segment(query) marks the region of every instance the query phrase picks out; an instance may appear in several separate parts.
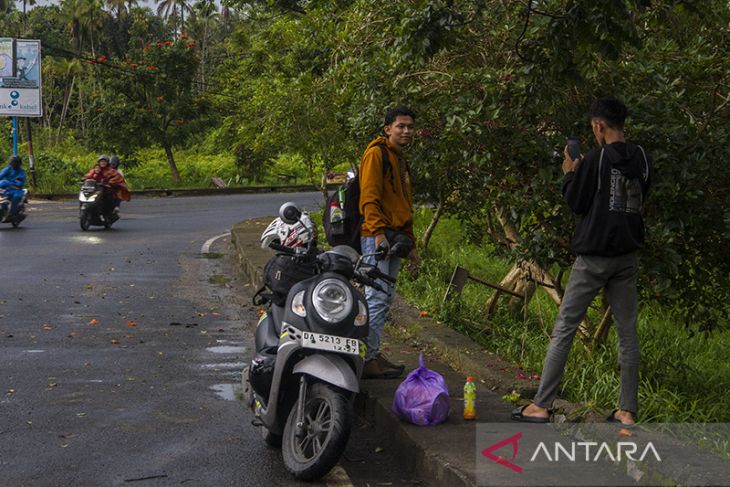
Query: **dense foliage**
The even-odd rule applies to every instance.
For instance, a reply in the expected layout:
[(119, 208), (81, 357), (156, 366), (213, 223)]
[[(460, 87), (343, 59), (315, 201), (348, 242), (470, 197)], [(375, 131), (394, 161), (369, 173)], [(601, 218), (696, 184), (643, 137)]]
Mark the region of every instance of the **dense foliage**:
[(44, 129), (67, 142), (68, 133), (89, 150), (119, 150), (142, 166), (159, 162), (143, 160), (138, 152), (161, 147), (172, 178), (185, 184), (185, 173), (178, 176), (173, 149), (220, 155), (236, 163), (237, 177), (253, 180), (294, 172), (315, 182), (331, 168), (357, 163), (361, 149), (379, 128), (384, 107), (402, 101), (418, 112), (419, 137), (411, 153), (415, 184), (421, 200), (466, 223), (465, 237), (474, 242), (491, 241), (510, 259), (533, 262), (553, 273), (570, 263), (569, 241), (572, 217), (559, 196), (559, 154), (567, 135), (580, 135), (585, 151), (594, 145), (586, 113), (593, 98), (610, 93), (624, 99), (629, 107), (628, 136), (642, 144), (653, 157), (657, 175), (647, 209), (648, 241), (642, 278), (646, 297), (682, 309), (690, 328), (713, 329), (724, 316), (723, 305), (730, 297), (730, 262), (723, 252), (730, 247), (728, 111), (730, 107), (728, 36), (730, 11), (725, 0), (624, 0), (610, 3), (585, 0), (414, 0), (406, 2), (359, 0), (228, 0), (220, 8), (212, 1), (163, 0), (156, 12), (119, 0), (62, 0), (59, 6), (36, 6), (24, 14), (9, 7), (0, 14), (4, 35), (42, 39), (44, 48)]

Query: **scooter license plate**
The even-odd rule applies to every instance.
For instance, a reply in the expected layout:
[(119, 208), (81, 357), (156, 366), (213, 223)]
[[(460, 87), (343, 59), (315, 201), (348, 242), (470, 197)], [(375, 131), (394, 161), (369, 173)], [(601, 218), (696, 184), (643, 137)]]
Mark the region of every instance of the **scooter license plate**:
[(317, 333), (309, 332), (302, 332), (302, 347), (321, 350), (355, 355), (359, 355), (359, 342), (355, 339)]

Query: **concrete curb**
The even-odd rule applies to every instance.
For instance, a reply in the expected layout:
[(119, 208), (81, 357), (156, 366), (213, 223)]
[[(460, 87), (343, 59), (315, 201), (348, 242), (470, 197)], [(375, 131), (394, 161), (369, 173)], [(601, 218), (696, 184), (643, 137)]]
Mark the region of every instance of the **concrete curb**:
[[(475, 447), (477, 443), (475, 422), (461, 420), (462, 400), (460, 387), (466, 374), (474, 376), (478, 384), (477, 410), (480, 422), (509, 423), (512, 406), (500, 399), (501, 395), (515, 390), (525, 397), (534, 396), (539, 380), (525, 376), (520, 370), (474, 344), (469, 338), (426, 316), (425, 317), (398, 295), (391, 310), (391, 321), (398, 326), (387, 326), (382, 348), (393, 361), (403, 363), (409, 371), (417, 367), (417, 354), (423, 353), (429, 368), (438, 371), (450, 386), (451, 414), (445, 423), (436, 427), (415, 426), (400, 420), (391, 411), (394, 393), (401, 381), (373, 380), (364, 381), (356, 402), (356, 411), (373, 425), (392, 455), (396, 455), (405, 472), (410, 471), (431, 487), (476, 487)], [(683, 462), (652, 464), (636, 462), (616, 468), (615, 472), (633, 478), (639, 486), (656, 479), (660, 485), (710, 485), (707, 479), (716, 478), (728, 471), (728, 462), (699, 448), (685, 448)], [(231, 230), (231, 237), (242, 272), (255, 290), (262, 285), (261, 271), (272, 252), (260, 248), (259, 236), (271, 218), (240, 222)], [(603, 422), (606, 416), (596, 413), (586, 415), (581, 405), (556, 400), (554, 422)], [(673, 441), (664, 435), (656, 435), (656, 443), (671, 452)], [(730, 485), (730, 474), (725, 474), (729, 481), (721, 485)]]
[[(462, 465), (456, 465), (447, 458), (431, 450), (428, 444), (439, 443), (430, 436), (440, 433), (432, 428), (423, 428), (407, 424), (396, 418), (390, 410), (393, 394), (400, 381), (368, 381), (363, 387), (362, 393), (357, 396), (355, 407), (357, 412), (375, 427), (377, 433), (383, 440), (388, 449), (398, 455), (399, 461), (406, 471), (414, 472), (419, 478), (426, 479), (430, 486), (475, 487), (473, 468), (473, 440), (467, 440), (469, 455)], [(262, 285), (262, 267), (271, 255), (270, 251), (260, 248), (259, 236), (269, 222), (269, 218), (246, 221), (235, 225), (231, 232), (231, 240), (236, 252), (236, 259), (246, 280), (255, 290)], [(440, 325), (428, 318), (419, 320), (418, 328), (411, 332), (432, 336), (427, 342), (431, 347), (443, 349), (450, 345), (447, 341), (440, 342), (437, 336), (445, 336), (449, 339), (453, 340), (444, 325)], [(401, 318), (410, 315), (409, 319), (418, 319), (418, 311), (408, 306), (400, 297), (398, 306), (393, 308), (393, 321), (400, 322)], [(452, 397), (452, 411), (460, 411), (461, 402), (459, 395)], [(437, 326), (440, 330), (439, 334), (424, 330), (427, 324)], [(460, 385), (463, 380), (459, 372), (458, 378), (453, 377), (450, 383)], [(414, 369), (415, 355), (409, 365)], [(411, 348), (410, 344), (395, 345)], [(473, 439), (473, 435), (466, 436)]]
[[(237, 188), (191, 188), (169, 189), (155, 189), (137, 190), (132, 192), (133, 196), (154, 197), (197, 196), (240, 194), (254, 194), (278, 192), (298, 192), (319, 191), (320, 187), (313, 185), (286, 185), (282, 186), (261, 186)], [(75, 199), (78, 195), (78, 191), (74, 193), (29, 193), (29, 197), (34, 199), (57, 200)], [(340, 186), (331, 184), (327, 186), (327, 190), (334, 190)]]

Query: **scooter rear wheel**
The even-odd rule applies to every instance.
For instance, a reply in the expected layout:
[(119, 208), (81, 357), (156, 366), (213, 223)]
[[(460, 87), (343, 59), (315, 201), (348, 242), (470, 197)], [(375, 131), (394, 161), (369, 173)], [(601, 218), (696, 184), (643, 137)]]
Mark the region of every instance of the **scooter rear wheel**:
[(295, 478), (306, 481), (316, 480), (327, 474), (336, 464), (345, 448), (351, 431), (353, 414), (346, 391), (323, 383), (314, 383), (308, 389), (304, 409), (303, 436), (297, 437), (296, 433), (297, 409), (298, 401), (292, 408), (285, 426), (282, 447), (283, 460), (287, 469)]

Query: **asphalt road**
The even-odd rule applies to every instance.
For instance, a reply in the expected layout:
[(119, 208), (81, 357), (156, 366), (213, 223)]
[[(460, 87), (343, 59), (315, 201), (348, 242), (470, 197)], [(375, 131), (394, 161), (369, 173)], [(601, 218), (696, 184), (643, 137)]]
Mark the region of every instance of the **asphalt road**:
[[(0, 486), (50, 486), (163, 485), (242, 486), (295, 485), (283, 467), (279, 451), (266, 448), (251, 423), (252, 416), (236, 397), (242, 364), (251, 354), (251, 318), (256, 311), (246, 304), (248, 291), (237, 281), (233, 263), (224, 255), (202, 256), (201, 245), (243, 219), (275, 214), (282, 201), (291, 200), (313, 210), (322, 196), (316, 193), (211, 197), (140, 199), (122, 205), (122, 219), (109, 231), (95, 226), (87, 233), (78, 229), (77, 202), (33, 202), (28, 217), (18, 230), (0, 224)], [(385, 460), (376, 472), (367, 467), (368, 456), (379, 447), (363, 427), (346, 467), (355, 485), (378, 485), (372, 478), (385, 479), (385, 485), (399, 485), (397, 466)], [(226, 253), (228, 248), (225, 237), (212, 242), (211, 252)], [(327, 485), (350, 485), (339, 468)]]

